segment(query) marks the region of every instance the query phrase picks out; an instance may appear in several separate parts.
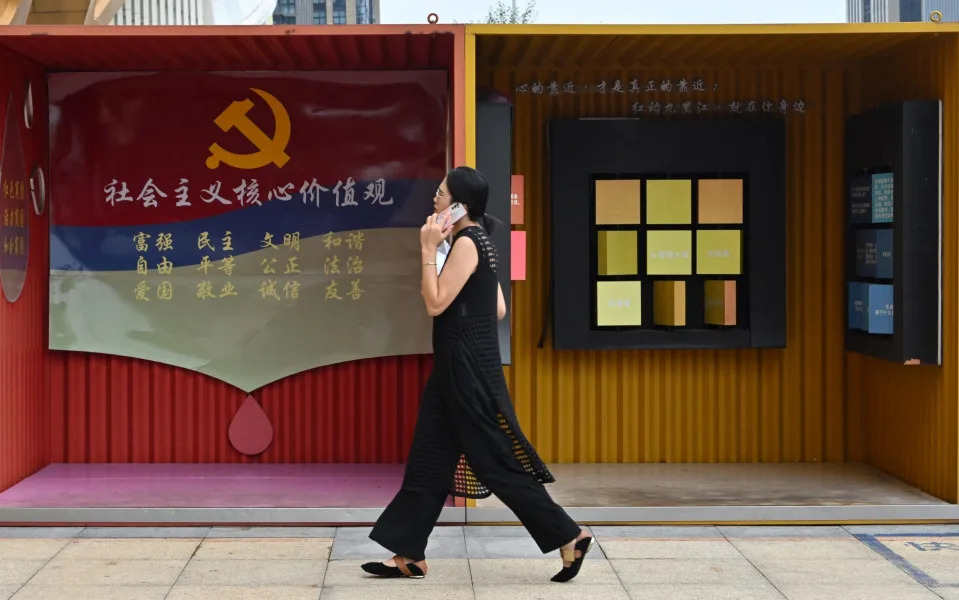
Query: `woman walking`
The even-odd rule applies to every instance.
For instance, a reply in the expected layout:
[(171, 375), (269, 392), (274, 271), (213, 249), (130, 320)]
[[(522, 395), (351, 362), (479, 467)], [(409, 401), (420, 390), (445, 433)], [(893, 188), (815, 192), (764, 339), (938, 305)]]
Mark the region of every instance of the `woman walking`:
[[(369, 537), (395, 554), (389, 560), (361, 565), (365, 572), (384, 577), (424, 577), (428, 569), (425, 557), (427, 542), (448, 494), (478, 499), (494, 494), (516, 514), (544, 554), (559, 549), (564, 566), (551, 580), (565, 583), (577, 575), (593, 541), (548, 494), (543, 485), (555, 480), (522, 432), (512, 407), (502, 369), (496, 323), (506, 315), (505, 300), (497, 278), (498, 254), (488, 235), (495, 222), (485, 213), (490, 187), (480, 172), (467, 166), (450, 170), (434, 196), (434, 211), (421, 229), (422, 265), (421, 292), (428, 312), (433, 318), (434, 365), (423, 394), (402, 487), (377, 521)], [(451, 233), (453, 242), (440, 275), (436, 272), (437, 246)], [(465, 216), (449, 223), (459, 204), (465, 209)]]

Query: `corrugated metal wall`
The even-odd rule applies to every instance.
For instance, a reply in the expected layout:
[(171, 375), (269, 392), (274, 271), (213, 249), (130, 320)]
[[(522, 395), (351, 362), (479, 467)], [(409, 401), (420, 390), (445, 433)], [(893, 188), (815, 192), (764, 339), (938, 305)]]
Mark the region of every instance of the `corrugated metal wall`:
[[(46, 212), (40, 217), (29, 211), (29, 248), (28, 273), (21, 296), (12, 304), (0, 296), (0, 491), (5, 489), (47, 464), (46, 447), (46, 330), (48, 241)], [(12, 91), (23, 148), (27, 175), (39, 163), (48, 174), (46, 162), (46, 94), (42, 71), (17, 55), (0, 48), (0, 145), (7, 133), (4, 129), (8, 99)], [(28, 79), (32, 81), (35, 112), (33, 127), (29, 130), (24, 124), (22, 108)]]
[[(528, 280), (514, 285), (514, 364), (508, 373), (519, 416), (546, 460), (564, 462), (620, 461), (635, 462), (868, 461), (944, 499), (957, 500), (958, 425), (955, 305), (959, 299), (954, 267), (957, 250), (956, 173), (957, 48), (954, 35), (927, 42), (903, 44), (896, 51), (860, 64), (759, 68), (751, 67), (662, 69), (591, 70), (574, 63), (568, 70), (479, 69), (478, 82), (515, 97), (514, 171), (526, 175), (526, 217), (528, 236)], [(551, 96), (514, 92), (519, 84), (569, 80), (584, 83), (699, 77), (718, 84), (707, 101), (803, 99), (807, 113), (787, 116), (788, 278), (788, 347), (783, 351), (560, 352), (535, 348), (544, 320), (549, 260), (548, 173), (544, 126), (552, 117), (611, 117), (631, 115), (634, 100), (675, 101), (675, 95), (584, 94)], [(845, 116), (881, 103), (918, 97), (943, 97), (946, 102), (946, 198), (945, 363), (941, 369), (904, 367), (843, 352), (843, 127)], [(496, 51), (535, 53), (536, 45), (509, 44)], [(593, 46), (570, 39), (567, 44), (585, 52)], [(546, 54), (555, 64), (556, 52)]]
[(943, 150), (948, 160), (943, 169), (944, 243), (943, 314), (943, 364), (941, 368), (905, 366), (849, 355), (849, 406), (864, 417), (864, 448), (867, 461), (910, 483), (948, 501), (959, 502), (959, 364), (957, 360), (959, 284), (956, 266), (959, 253), (959, 209), (956, 202), (959, 191), (959, 119), (959, 90), (956, 85), (959, 72), (959, 46), (953, 34), (917, 53), (903, 53), (890, 60), (867, 66), (854, 84), (855, 101), (867, 108), (883, 103), (919, 98), (942, 98), (944, 102), (944, 127)]
[[(788, 281), (788, 348), (784, 350), (590, 352), (557, 352), (535, 348), (543, 322), (549, 262), (548, 171), (544, 126), (551, 117), (629, 117), (633, 101), (676, 102), (677, 93), (547, 95), (515, 94), (514, 170), (526, 177), (526, 229), (528, 233), (528, 280), (514, 285), (514, 362), (509, 378), (520, 417), (546, 460), (564, 462), (688, 462), (841, 461), (859, 456), (846, 442), (860, 424), (847, 416), (843, 400), (842, 176), (843, 70), (820, 68), (758, 70), (734, 67), (727, 70), (688, 68), (684, 69), (600, 71), (573, 68), (568, 71), (519, 70), (479, 73), (479, 81), (511, 95), (518, 84), (570, 80), (586, 84), (656, 80), (702, 77), (713, 90), (691, 99), (717, 103), (739, 100), (790, 100), (787, 119)], [(805, 102), (806, 114), (794, 114), (791, 104), (799, 98)]]
[(369, 360), (323, 368), (280, 381), (254, 394), (274, 425), (274, 444), (260, 456), (252, 459), (236, 453), (226, 436), (230, 422), (246, 396), (231, 386), (185, 370), (119, 357), (54, 352), (51, 363), (50, 418), (51, 427), (50, 462), (261, 462), (280, 463), (301, 462), (390, 463), (405, 460), (422, 388), (429, 371), (431, 357), (415, 356)]

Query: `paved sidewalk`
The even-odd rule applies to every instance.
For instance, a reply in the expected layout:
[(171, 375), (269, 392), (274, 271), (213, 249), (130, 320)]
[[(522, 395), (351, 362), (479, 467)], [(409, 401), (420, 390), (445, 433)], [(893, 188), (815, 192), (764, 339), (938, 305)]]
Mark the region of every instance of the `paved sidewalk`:
[(386, 558), (387, 553), (366, 537), (369, 528), (0, 528), (0, 600), (308, 600), (396, 600), (537, 599), (688, 599), (959, 600), (959, 526), (835, 527), (598, 527), (591, 528), (598, 542), (578, 578), (569, 584), (552, 584), (548, 578), (560, 568), (558, 552), (544, 559), (523, 529), (516, 527), (437, 527), (428, 550), (431, 571), (425, 580), (381, 580), (368, 577), (357, 567), (362, 561)]

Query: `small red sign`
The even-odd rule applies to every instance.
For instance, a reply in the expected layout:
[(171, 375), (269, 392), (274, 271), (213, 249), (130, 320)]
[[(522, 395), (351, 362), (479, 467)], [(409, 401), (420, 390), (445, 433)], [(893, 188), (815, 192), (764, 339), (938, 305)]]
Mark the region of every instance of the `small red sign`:
[(511, 192), (510, 199), (511, 221), (512, 225), (524, 225), (524, 175), (511, 175)]
[(511, 280), (526, 280), (526, 244), (527, 240), (525, 231), (518, 230), (516, 231), (511, 231), (511, 245), (510, 249), (511, 257)]

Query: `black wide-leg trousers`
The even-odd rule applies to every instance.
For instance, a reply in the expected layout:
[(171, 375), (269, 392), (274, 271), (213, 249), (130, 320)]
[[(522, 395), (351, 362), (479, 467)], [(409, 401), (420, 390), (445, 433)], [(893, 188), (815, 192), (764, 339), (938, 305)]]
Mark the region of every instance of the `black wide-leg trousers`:
[[(425, 394), (414, 435), (412, 455), (417, 450), (416, 445), (430, 443), (429, 454), (434, 461), (428, 470), (430, 475), (418, 477), (419, 460), (408, 462), (404, 485), (381, 515), (369, 537), (395, 554), (415, 561), (424, 560), (427, 543), (449, 493), (460, 455), (464, 454), (478, 479), (515, 514), (544, 554), (553, 551), (578, 537), (580, 528), (550, 496), (543, 485), (525, 470), (511, 448), (507, 435), (489, 415), (470, 403), (454, 400), (454, 406), (445, 406), (442, 400), (431, 394)], [(447, 484), (444, 488), (409, 485), (410, 482), (427, 481), (438, 469)]]

